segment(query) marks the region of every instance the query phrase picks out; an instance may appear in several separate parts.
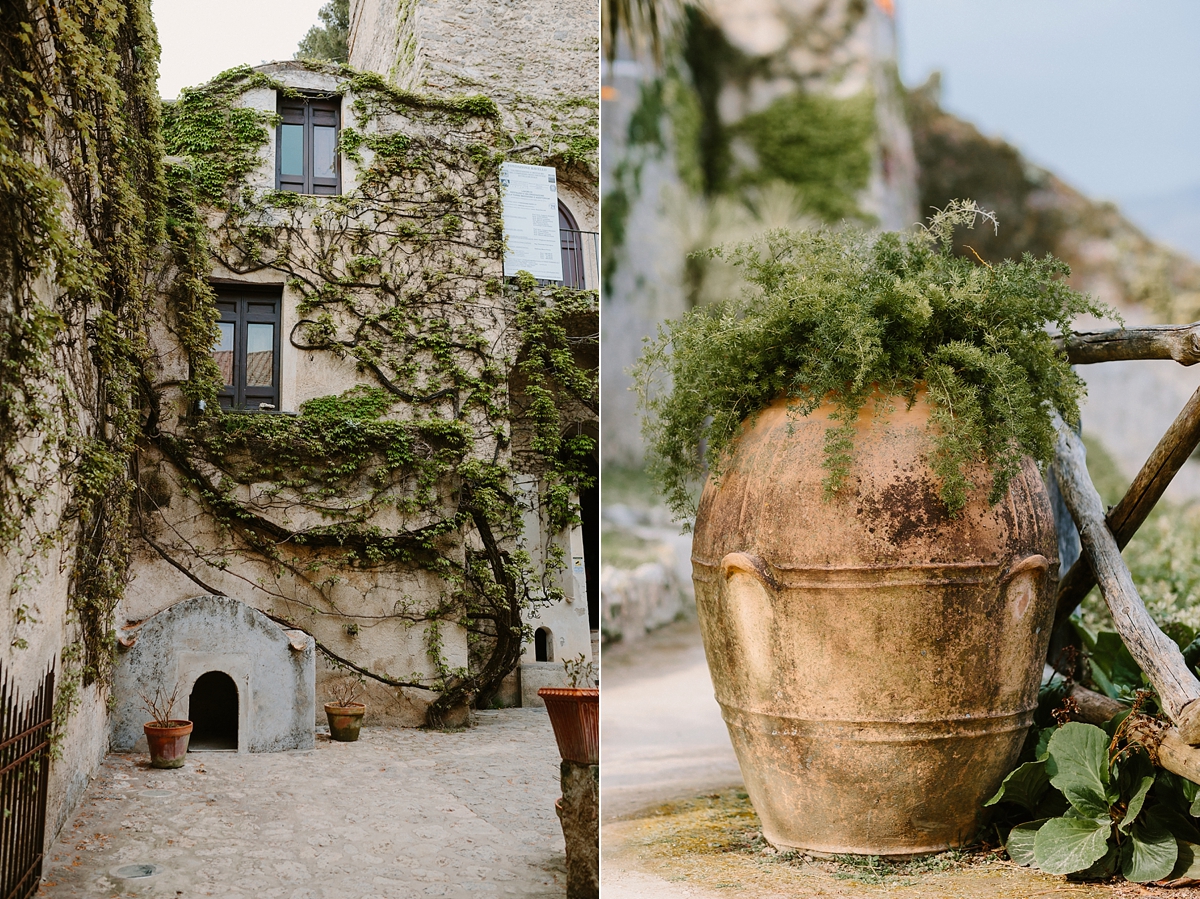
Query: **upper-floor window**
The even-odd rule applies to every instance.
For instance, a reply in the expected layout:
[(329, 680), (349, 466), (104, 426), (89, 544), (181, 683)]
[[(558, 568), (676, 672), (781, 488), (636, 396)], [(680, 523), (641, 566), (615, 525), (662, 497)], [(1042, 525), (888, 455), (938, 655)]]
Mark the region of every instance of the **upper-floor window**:
[(280, 314), (281, 299), (278, 290), (271, 291), (248, 288), (218, 287), (217, 304), (220, 314), (218, 325), (220, 332), (218, 343), (213, 350), (213, 356), (222, 374), (223, 386), (219, 396), (221, 408), (256, 411), (278, 408), (280, 372), (279, 356)]
[(281, 119), (278, 131), (277, 148), (277, 188), (281, 190), (320, 195), (336, 195), (340, 193), (340, 179), (338, 145), (339, 115), (339, 102), (336, 98), (330, 99), (304, 96), (290, 97), (280, 96), (278, 110)]
[(584, 244), (585, 233), (580, 231), (572, 214), (560, 200), (558, 204), (558, 213), (563, 281), (564, 286), (582, 289), (586, 287)]

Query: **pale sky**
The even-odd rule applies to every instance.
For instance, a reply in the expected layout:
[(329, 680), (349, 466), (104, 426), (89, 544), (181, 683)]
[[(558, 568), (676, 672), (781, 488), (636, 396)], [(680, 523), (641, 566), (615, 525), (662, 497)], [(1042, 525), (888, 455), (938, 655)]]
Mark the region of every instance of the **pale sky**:
[(244, 63), (256, 66), (263, 62), (293, 58), (299, 41), (318, 20), (318, 12), (325, 0), (156, 0), (151, 1), (162, 50), (160, 68), (159, 93), (165, 99), (174, 99), (182, 87), (201, 84), (225, 69)]
[(1200, 1), (1182, 0), (897, 0), (901, 72), (906, 85), (920, 84), (935, 68), (943, 72), (943, 105), (979, 126), (986, 133), (1006, 138), (1030, 157), (1093, 197), (1120, 201), (1170, 192), (1200, 184)]

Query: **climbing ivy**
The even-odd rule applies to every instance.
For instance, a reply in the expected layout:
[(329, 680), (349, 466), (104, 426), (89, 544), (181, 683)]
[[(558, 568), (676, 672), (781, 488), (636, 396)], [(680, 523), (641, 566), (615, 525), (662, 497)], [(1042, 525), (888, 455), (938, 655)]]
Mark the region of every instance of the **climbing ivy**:
[(112, 664), (112, 614), (125, 582), (129, 541), (129, 459), (141, 429), (147, 348), (145, 328), (150, 296), (143, 283), (163, 234), (163, 177), (156, 84), (158, 48), (147, 0), (75, 0), (53, 3), (28, 1), (5, 4), (0, 16), (0, 345), (0, 550), (16, 574), (8, 585), (9, 599), (27, 617), (28, 607), (17, 598), (52, 566), (48, 553), (61, 546), (70, 560), (68, 644), (63, 651), (56, 719), (60, 733), (80, 686), (104, 680)]
[[(377, 670), (318, 641), (319, 648), (337, 662), (392, 686), (420, 686), (441, 691), (428, 716), (433, 724), (466, 699), (487, 703), (521, 656), (528, 607), (560, 596), (556, 578), (563, 554), (551, 545), (532, 555), (520, 542), (524, 498), (513, 486), (519, 470), (540, 474), (538, 503), (551, 530), (579, 523), (571, 496), (590, 486), (591, 437), (561, 435), (597, 414), (595, 293), (539, 287), (530, 277), (504, 283), (495, 277), (503, 250), (497, 171), (518, 138), (504, 130), (496, 103), (485, 97), (436, 98), (414, 94), (345, 67), (308, 62), (309, 68), (337, 79), (336, 95), (351, 98), (341, 148), (356, 167), (356, 187), (339, 197), (311, 197), (246, 186), (275, 117), (238, 106), (238, 98), (255, 87), (290, 90), (264, 73), (238, 68), (182, 95), (164, 114), (172, 190), (169, 216), (179, 269), (168, 311), (170, 327), (189, 363), (184, 380), (157, 373), (163, 407), (186, 407), (147, 438), (139, 508), (146, 542), (205, 588), (218, 571), (241, 577), (262, 596), (266, 612), (282, 622), (311, 629), (328, 616), (354, 617), (338, 596), (363, 571), (377, 579), (423, 571), (429, 601), (399, 600), (385, 617), (423, 630), (436, 678)], [(353, 371), (370, 383), (340, 395), (309, 400), (293, 415), (221, 413), (214, 402), (219, 385), (211, 356), (215, 310), (201, 261), (207, 253), (232, 274), (267, 276), (297, 298), (298, 320), (286, 337), (308, 364)], [(200, 504), (220, 530), (219, 541), (173, 531), (160, 506), (170, 491), (154, 485), (163, 476)], [(461, 625), (469, 635), (471, 663), (451, 669), (442, 656), (446, 623)], [(570, 141), (551, 147), (569, 165), (587, 158), (588, 146)]]
[[(238, 67), (160, 109), (155, 90), (158, 50), (146, 0), (31, 2), (0, 11), (0, 276), (4, 281), (0, 317), (0, 550), (20, 561), (10, 595), (27, 587), (54, 546), (70, 548), (74, 640), (63, 651), (57, 717), (61, 728), (86, 683), (105, 683), (113, 661), (113, 614), (128, 579), (132, 527), (148, 548), (204, 589), (222, 572), (241, 578), (267, 613), (285, 625), (343, 615), (335, 588), (363, 571), (373, 578), (421, 572), (429, 601), (398, 600), (386, 616), (423, 629), (436, 677), (390, 672), (317, 643), (330, 659), (388, 684), (439, 690), (428, 716), (433, 724), (466, 700), (487, 701), (520, 659), (528, 607), (557, 597), (555, 577), (520, 541), (525, 498), (514, 486), (518, 466), (539, 476), (543, 507), (555, 528), (578, 521), (570, 496), (591, 485), (589, 437), (562, 437), (596, 412), (596, 295), (497, 279), (503, 246), (497, 169), (506, 158), (594, 168), (596, 145), (579, 122), (595, 122), (594, 101), (544, 111), (551, 140), (524, 149), (487, 97), (435, 98), (400, 90), (377, 76), (314, 61), (309, 68), (337, 79), (336, 93), (354, 98), (340, 148), (358, 169), (358, 185), (341, 197), (304, 197), (250, 186), (277, 116), (241, 102), (255, 88), (296, 93), (265, 73)], [(293, 415), (222, 414), (216, 402), (221, 377), (212, 357), (217, 315), (210, 278), (214, 263), (226, 272), (285, 284), (302, 318), (287, 336), (295, 352), (363, 383), (342, 395), (312, 398)], [(447, 623), (470, 634), (470, 664), (452, 669), (441, 653)], [(197, 510), (212, 532), (180, 533), (174, 503)], [(16, 602), (20, 624), (31, 622), (28, 606)]]

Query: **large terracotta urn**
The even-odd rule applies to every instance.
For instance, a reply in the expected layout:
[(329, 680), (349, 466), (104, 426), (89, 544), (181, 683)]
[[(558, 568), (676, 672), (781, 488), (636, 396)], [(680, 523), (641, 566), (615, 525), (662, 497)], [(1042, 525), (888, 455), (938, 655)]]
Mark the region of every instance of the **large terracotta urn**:
[(799, 418), (781, 400), (761, 413), (736, 444), (718, 483), (705, 485), (695, 527), (692, 558), (698, 610), (713, 683), (751, 799), (771, 844), (823, 853), (906, 855), (946, 850), (972, 840), (982, 822), (982, 807), (1016, 761), (1032, 719), (1051, 628), (1058, 566), (1052, 510), (1038, 469), (1029, 458), (998, 505), (987, 502), (992, 480), (983, 464), (969, 474), (977, 485), (964, 509), (953, 518), (938, 495), (939, 483), (930, 469), (929, 407), (922, 397), (911, 409), (899, 398), (882, 411), (865, 408), (857, 424), (853, 465), (842, 489), (830, 498), (823, 494), (823, 453), (831, 406)]

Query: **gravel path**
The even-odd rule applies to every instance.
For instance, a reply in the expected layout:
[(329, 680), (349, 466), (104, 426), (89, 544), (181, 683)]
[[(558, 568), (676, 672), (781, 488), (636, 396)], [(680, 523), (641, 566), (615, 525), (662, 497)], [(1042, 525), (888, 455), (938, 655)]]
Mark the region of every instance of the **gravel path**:
[(496, 896), (561, 897), (565, 894), (564, 842), (553, 804), (560, 794), (558, 752), (545, 710), (514, 709), (478, 712), (478, 726), (455, 734), (396, 728), (364, 728), (357, 744), (334, 743), (319, 733), (315, 750), (268, 754), (192, 753), (182, 770), (162, 771), (150, 768), (144, 754), (111, 754), (48, 856), (39, 899), (131, 897), (221, 897), (227, 899), (389, 899)]

